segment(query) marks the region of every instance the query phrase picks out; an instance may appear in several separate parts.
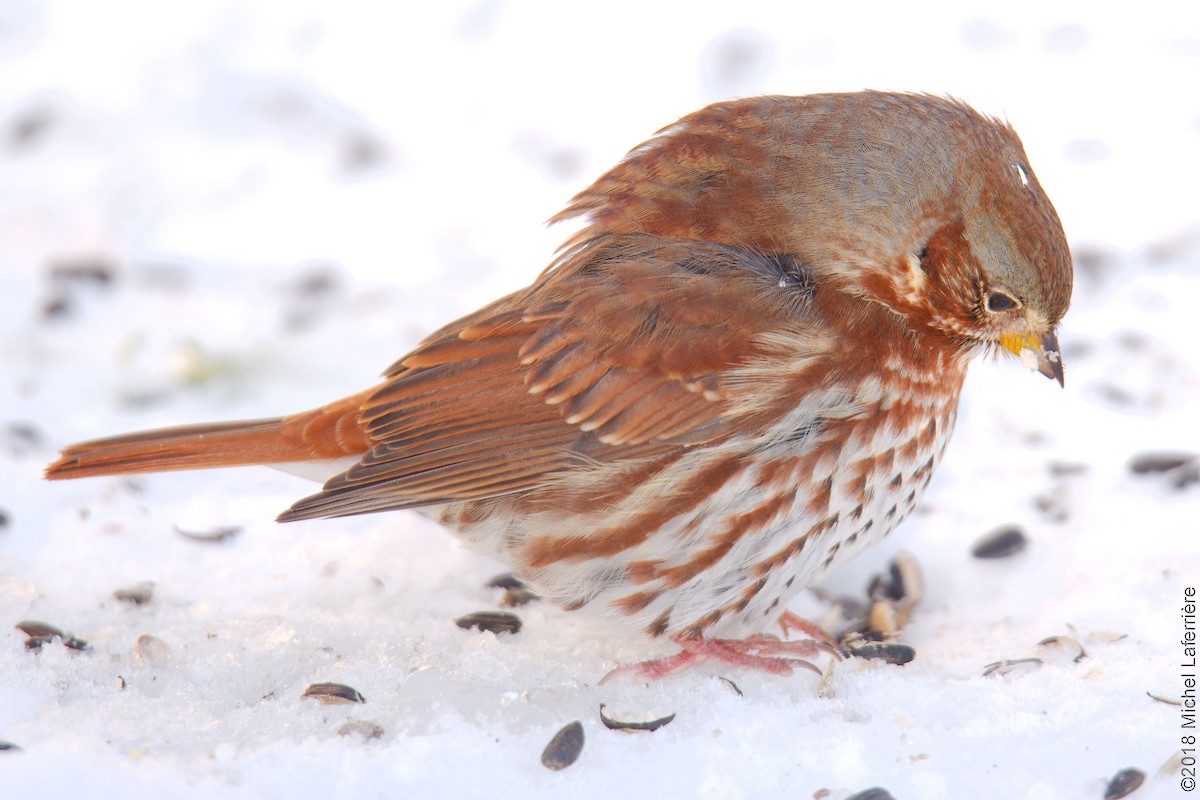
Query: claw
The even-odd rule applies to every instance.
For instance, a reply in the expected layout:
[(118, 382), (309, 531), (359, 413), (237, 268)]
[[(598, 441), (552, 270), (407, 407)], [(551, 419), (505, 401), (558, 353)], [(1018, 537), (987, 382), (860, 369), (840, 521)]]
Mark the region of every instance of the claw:
[(671, 639), (682, 648), (678, 654), (619, 667), (611, 671), (600, 680), (601, 685), (622, 674), (632, 674), (646, 681), (654, 681), (678, 674), (711, 659), (730, 666), (755, 669), (782, 676), (790, 676), (795, 668), (809, 669), (820, 676), (821, 670), (808, 659), (823, 653), (839, 656), (836, 650), (829, 642), (819, 639), (784, 641), (772, 636), (761, 634), (745, 639), (708, 639), (697, 635), (678, 634)]

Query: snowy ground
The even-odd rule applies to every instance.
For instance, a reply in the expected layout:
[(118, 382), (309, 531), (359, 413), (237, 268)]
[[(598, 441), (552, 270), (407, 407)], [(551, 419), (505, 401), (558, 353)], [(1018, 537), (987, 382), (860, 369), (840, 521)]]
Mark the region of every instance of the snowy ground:
[[(138, 4), (14, 0), (0, 6), (0, 739), (21, 748), (0, 753), (0, 795), (18, 797), (280, 797), (653, 796), (842, 798), (876, 785), (901, 798), (1099, 798), (1116, 772), (1134, 766), (1149, 776), (1135, 797), (1180, 797), (1181, 709), (1147, 696), (1181, 697), (1184, 588), (1200, 585), (1200, 484), (1175, 490), (1169, 476), (1132, 476), (1126, 462), (1150, 450), (1200, 451), (1200, 370), (1195, 303), (1200, 291), (1200, 20), (1181, 3), (1124, 10), (1042, 3), (988, 10), (794, 3), (688, 4), (686, 13), (641, 3), (518, 3), (338, 4), (339, 12), (303, 3)], [(596, 682), (615, 665), (670, 651), (538, 603), (517, 609), (526, 626), (515, 637), (459, 630), (453, 618), (497, 606), (500, 593), (483, 585), (503, 567), (462, 550), (451, 536), (413, 513), (278, 526), (271, 519), (313, 485), (267, 469), (45, 484), (39, 471), (63, 443), (146, 426), (296, 411), (362, 388), (427, 330), (533, 278), (567, 232), (540, 226), (571, 194), (662, 125), (713, 99), (760, 92), (801, 93), (869, 87), (949, 92), (1015, 123), (1076, 249), (1078, 290), (1063, 330), (1067, 391), (1013, 364), (977, 363), (969, 380), (955, 441), (919, 512), (884, 545), (824, 581), (826, 592), (857, 595), (899, 549), (914, 553), (925, 573), (926, 595), (903, 637), (918, 656), (903, 668), (855, 659), (837, 664), (825, 697), (810, 674), (781, 678), (723, 670), (743, 694), (704, 670), (649, 686)], [(972, 559), (972, 542), (1005, 522), (1024, 526), (1032, 546), (1008, 560)], [(573, 719), (582, 721), (586, 746), (574, 766), (551, 773), (538, 760), (552, 734)], [(91, 643), (84, 653), (53, 644), (29, 653), (16, 622), (48, 621)], [(653, 734), (622, 734), (601, 726), (597, 707), (677, 718)], [(345, 682), (366, 696), (363, 705), (322, 705), (300, 695), (318, 681)], [(1088, 652), (1078, 664), (1036, 645), (1048, 635), (1073, 635)], [(984, 678), (990, 661), (1042, 656), (1041, 668)], [(153, 600), (140, 607), (114, 599), (113, 591), (152, 580)], [(243, 529), (224, 544), (196, 543), (173, 530)], [(380, 737), (338, 732), (349, 719), (377, 723)], [(824, 602), (806, 595), (793, 608), (819, 616)]]

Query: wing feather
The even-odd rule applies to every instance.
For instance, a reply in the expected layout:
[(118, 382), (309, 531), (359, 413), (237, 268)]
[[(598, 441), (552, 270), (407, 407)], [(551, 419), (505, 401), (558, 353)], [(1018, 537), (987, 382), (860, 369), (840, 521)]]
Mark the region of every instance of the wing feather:
[(604, 236), (572, 250), (536, 283), (438, 331), (388, 370), (388, 380), (362, 402), (359, 422), (372, 444), (359, 463), (329, 481), (321, 492), (294, 505), (281, 519), (335, 516), (476, 499), (535, 490), (558, 473), (584, 462), (656, 457), (678, 449), (730, 435), (746, 404), (734, 394), (756, 390), (748, 381), (726, 379), (749, 365), (763, 375), (762, 361), (778, 350), (779, 329), (803, 329), (807, 304), (790, 295), (774, 271), (779, 259), (731, 247), (642, 235)]

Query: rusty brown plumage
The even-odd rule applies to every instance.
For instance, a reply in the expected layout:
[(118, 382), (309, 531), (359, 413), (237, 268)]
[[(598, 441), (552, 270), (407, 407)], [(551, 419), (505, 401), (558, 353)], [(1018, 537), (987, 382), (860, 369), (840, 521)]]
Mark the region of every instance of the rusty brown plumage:
[(788, 598), (833, 565), (888, 534), (914, 507), (947, 445), (968, 360), (989, 347), (1012, 351), (1047, 375), (1062, 380), (1055, 330), (1070, 300), (1072, 269), (1062, 228), (1012, 129), (956, 101), (925, 95), (866, 93), (762, 98), (715, 104), (666, 128), (577, 196), (555, 220), (582, 216), (587, 222), (535, 283), (437, 331), (388, 370), (380, 386), (313, 411), (273, 420), (176, 428), (73, 445), (46, 472), (52, 478), (263, 463), (327, 462), (341, 464), (322, 490), (281, 514), (281, 521), (426, 507), (471, 542), (499, 556), (538, 591), (563, 606), (613, 615), (652, 635), (742, 637), (766, 629), (784, 610)]

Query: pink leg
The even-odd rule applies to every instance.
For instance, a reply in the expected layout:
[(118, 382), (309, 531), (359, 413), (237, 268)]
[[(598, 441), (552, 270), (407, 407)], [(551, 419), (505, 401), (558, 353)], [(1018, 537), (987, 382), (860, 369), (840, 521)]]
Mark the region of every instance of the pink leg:
[(682, 648), (679, 654), (620, 667), (610, 672), (602, 679), (601, 684), (618, 675), (630, 673), (647, 680), (652, 681), (671, 676), (710, 660), (736, 667), (756, 669), (783, 676), (791, 675), (794, 667), (803, 667), (820, 674), (820, 670), (807, 659), (824, 652), (837, 656), (836, 648), (826, 642), (827, 634), (820, 639), (809, 639), (794, 641), (783, 641), (771, 635), (760, 634), (744, 639), (708, 639), (698, 635), (678, 634), (671, 639)]
[(815, 623), (788, 611), (781, 616), (778, 621), (786, 637), (793, 629), (800, 632), (811, 639), (824, 643), (833, 648), (834, 652), (838, 652), (838, 644), (828, 632)]

